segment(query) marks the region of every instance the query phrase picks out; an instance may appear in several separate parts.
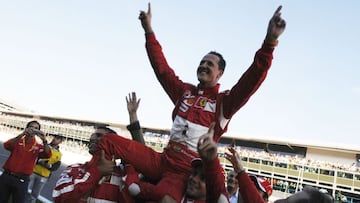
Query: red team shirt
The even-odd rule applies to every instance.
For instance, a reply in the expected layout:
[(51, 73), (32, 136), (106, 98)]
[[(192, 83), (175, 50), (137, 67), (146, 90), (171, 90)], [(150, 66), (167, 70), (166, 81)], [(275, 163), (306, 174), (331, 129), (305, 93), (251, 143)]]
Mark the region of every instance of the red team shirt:
[(3, 166), (4, 170), (7, 170), (13, 173), (23, 174), (27, 175), (31, 175), (36, 162), (37, 158), (51, 158), (51, 151), (47, 154), (45, 153), (43, 145), (36, 142), (34, 137), (29, 144), (25, 144), (25, 136), (14, 143), (10, 140), (4, 143), (4, 148), (12, 152), (9, 157)]
[(98, 159), (96, 155), (94, 155), (91, 161), (84, 164), (74, 164), (67, 167), (61, 174), (53, 191), (53, 198), (56, 203), (77, 203), (96, 202), (119, 203), (134, 203), (133, 199), (129, 195), (126, 188), (124, 188), (124, 183), (122, 179), (123, 175), (124, 175), (123, 168), (119, 166), (117, 172), (115, 172), (111, 175), (102, 177), (97, 168), (96, 161)]

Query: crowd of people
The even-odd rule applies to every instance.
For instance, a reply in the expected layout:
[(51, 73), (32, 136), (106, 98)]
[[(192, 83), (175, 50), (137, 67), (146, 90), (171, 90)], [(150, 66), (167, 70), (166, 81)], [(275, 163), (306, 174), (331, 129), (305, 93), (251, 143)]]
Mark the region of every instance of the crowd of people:
[[(270, 185), (270, 180), (266, 181), (263, 177), (256, 177), (263, 180), (262, 182), (266, 185), (274, 186), (274, 190), (278, 190), (289, 193), (293, 193), (303, 190), (302, 185), (298, 185), (293, 182), (288, 182), (280, 179), (278, 180), (274, 179)], [(71, 141), (65, 142), (61, 138), (61, 145), (62, 151), (71, 151), (77, 154), (83, 154), (87, 153), (87, 146), (84, 142)], [(236, 153), (238, 153), (240, 157), (256, 157), (265, 159), (266, 157), (259, 154), (264, 154), (263, 152), (253, 151), (255, 150), (243, 149), (239, 150), (239, 148), (235, 146)], [(230, 203), (233, 197), (239, 198), (238, 191), (238, 185), (236, 188), (237, 194), (232, 195), (231, 191), (235, 191), (231, 187), (235, 181), (230, 181), (235, 178), (234, 171), (230, 171), (226, 174), (227, 180), (227, 190), (229, 194)], [(144, 136), (144, 141), (149, 142), (160, 142), (160, 139), (164, 142), (163, 138), (146, 135), (148, 136)], [(47, 136), (47, 140), (52, 143), (58, 137), (62, 137), (57, 135), (53, 136), (49, 135), (51, 136)], [(284, 161), (288, 160), (286, 155), (281, 157), (277, 157), (277, 158), (273, 160), (279, 160)], [(250, 175), (255, 185), (259, 185), (255, 180), (253, 175)], [(31, 188), (33, 183), (29, 182), (29, 189)], [(347, 197), (341, 194), (341, 200)], [(38, 177), (39, 180), (47, 178), (46, 177)], [(40, 181), (37, 183), (46, 183), (46, 179), (44, 182)], [(2, 131), (9, 131), (4, 128), (2, 128)], [(34, 177), (35, 170), (34, 168), (34, 173), (30, 176), (30, 180), (32, 175)], [(257, 186), (258, 191), (262, 187)], [(33, 198), (32, 201), (27, 202), (35, 202)], [(223, 149), (220, 150), (221, 147), (218, 147), (221, 152)], [(32, 197), (37, 197), (39, 193), (38, 194)], [(27, 197), (31, 197), (29, 193)], [(273, 187), (270, 187), (272, 192)], [(36, 191), (40, 192), (42, 189)], [(271, 196), (271, 191), (270, 193), (268, 196)]]
[[(309, 158), (295, 154), (291, 155), (285, 153), (277, 152), (267, 152), (262, 149), (246, 147), (238, 146), (234, 146), (235, 148), (240, 154), (245, 159), (250, 159), (255, 162), (259, 162), (262, 160), (267, 161), (267, 163), (271, 165), (275, 162), (284, 164), (279, 167), (289, 168), (299, 170), (301, 166), (304, 170), (304, 171), (317, 173), (319, 169), (339, 170), (346, 172), (360, 172), (360, 167), (354, 162), (350, 164), (331, 161), (326, 161), (318, 159)], [(162, 146), (166, 146), (168, 139), (160, 136), (149, 133), (144, 135), (146, 143), (153, 146), (157, 148), (161, 148)], [(221, 157), (226, 150), (228, 146), (223, 144), (219, 146), (219, 153)]]
[(312, 159), (299, 156), (293, 156), (284, 154), (276, 153), (270, 153), (263, 151), (254, 150), (250, 149), (242, 148), (240, 150), (239, 148), (240, 154), (244, 157), (256, 157), (260, 159), (273, 161), (285, 163), (292, 165), (305, 166), (311, 166), (315, 168), (331, 169), (335, 170), (335, 169), (347, 171), (358, 172), (360, 171), (360, 167), (357, 166), (355, 162), (351, 164), (340, 163), (338, 162), (334, 162), (319, 160)]
[[(339, 170), (344, 171), (343, 176), (346, 177), (346, 172), (360, 172), (360, 167), (354, 162), (351, 164), (342, 163), (338, 162), (307, 158), (302, 156), (296, 155), (291, 155), (279, 153), (269, 153), (262, 150), (239, 146), (235, 146), (235, 149), (239, 152), (242, 157), (247, 158), (257, 158), (260, 160), (267, 160), (273, 162), (277, 162), (287, 164), (286, 168), (287, 167), (294, 169), (299, 169), (296, 167), (306, 166), (308, 167), (303, 169), (308, 172), (312, 172), (317, 173), (319, 168), (320, 169)], [(80, 140), (72, 138), (69, 138), (64, 135), (65, 137), (61, 144), (63, 151), (84, 155), (84, 156), (88, 155), (87, 146), (87, 140)], [(156, 150), (161, 151), (166, 146), (169, 139), (169, 135), (160, 135), (149, 132), (144, 133), (144, 137), (146, 144), (155, 148)], [(19, 129), (0, 126), (0, 131), (5, 132), (9, 134), (18, 134), (21, 132)], [(85, 126), (77, 126), (78, 131), (83, 131), (85, 130), (90, 132), (93, 127)], [(222, 154), (226, 150), (227, 146), (219, 145), (219, 153)], [(49, 125), (55, 125), (55, 122), (41, 120), (42, 123), (45, 122)], [(53, 136), (47, 136), (48, 141), (50, 142)], [(16, 120), (20, 119), (21, 117), (12, 118)], [(24, 119), (24, 123), (30, 120), (28, 119)], [(47, 135), (52, 133), (47, 131)], [(360, 177), (355, 177), (356, 179), (360, 179)], [(69, 122), (66, 126), (70, 126)], [(62, 124), (56, 123), (58, 125)]]
[[(167, 62), (160, 44), (156, 38), (151, 22), (152, 16), (151, 7), (149, 2), (147, 11), (140, 11), (139, 19), (145, 32), (146, 50), (152, 67), (158, 80), (175, 106), (172, 115), (173, 122), (168, 142), (161, 153), (146, 145), (137, 114), (140, 101), (134, 92), (126, 97), (130, 123), (127, 127), (131, 135), (130, 139), (105, 126), (97, 126), (89, 135), (88, 150), (92, 156), (88, 162), (71, 164), (62, 172), (53, 191), (53, 198), (56, 203), (87, 202), (160, 202), (164, 203), (179, 202), (184, 203), (195, 202), (223, 203), (232, 202), (259, 203), (267, 202), (272, 193), (271, 184), (265, 179), (248, 174), (244, 168), (239, 152), (230, 146), (224, 156), (232, 164), (233, 170), (226, 182), (224, 169), (221, 165), (218, 155), (218, 141), (226, 131), (231, 119), (238, 110), (243, 107), (264, 81), (273, 59), (273, 52), (278, 43), (278, 37), (285, 31), (286, 23), (281, 17), (281, 6), (277, 8), (269, 22), (266, 35), (261, 47), (256, 53), (252, 64), (230, 90), (219, 92), (219, 80), (224, 74), (226, 63), (221, 53), (210, 51), (201, 59), (196, 71), (199, 83), (195, 85), (183, 82)], [(18, 203), (35, 201), (43, 184), (61, 161), (61, 153), (58, 147), (62, 140), (62, 136), (56, 135), (49, 145), (44, 132), (40, 130), (41, 124), (37, 121), (31, 121), (20, 134), (4, 143), (5, 148), (11, 152), (3, 167), (4, 171), (0, 177), (0, 202), (7, 202), (11, 196), (12, 201)], [(275, 201), (292, 203), (305, 202), (333, 202), (332, 196), (312, 187), (307, 187), (285, 199)], [(40, 138), (41, 143), (37, 142), (35, 137)], [(237, 195), (233, 195), (234, 187)], [(27, 194), (28, 189), (33, 193)]]

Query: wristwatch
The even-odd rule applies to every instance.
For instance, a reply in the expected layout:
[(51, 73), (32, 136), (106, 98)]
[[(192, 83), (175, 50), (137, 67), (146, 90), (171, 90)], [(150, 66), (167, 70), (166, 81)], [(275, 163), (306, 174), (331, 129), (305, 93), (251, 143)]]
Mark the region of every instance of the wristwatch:
[(238, 178), (242, 175), (246, 173), (246, 171), (247, 170), (243, 169), (242, 170), (238, 172), (236, 178)]

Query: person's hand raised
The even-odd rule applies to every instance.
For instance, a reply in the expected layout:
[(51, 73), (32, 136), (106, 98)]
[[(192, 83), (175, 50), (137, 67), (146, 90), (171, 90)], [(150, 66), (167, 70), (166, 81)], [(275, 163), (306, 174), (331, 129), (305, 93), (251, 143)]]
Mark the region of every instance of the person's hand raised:
[(43, 142), (47, 142), (45, 135), (45, 133), (40, 130), (33, 129), (35, 135), (39, 137)]
[(234, 170), (234, 171), (238, 173), (239, 172), (243, 170), (244, 169), (242, 163), (240, 155), (233, 147), (228, 147), (230, 148), (227, 148), (230, 153), (226, 152), (225, 153), (225, 158), (232, 163)]
[(141, 22), (143, 28), (146, 34), (147, 33), (153, 33), (153, 31), (151, 25), (151, 20), (152, 16), (151, 11), (151, 6), (149, 2), (148, 5), (148, 11), (146, 12), (141, 10), (140, 13), (139, 17), (138, 17)]
[(281, 18), (281, 10), (282, 6), (280, 5), (275, 12), (271, 19), (270, 19), (267, 31), (267, 35), (265, 40), (269, 42), (273, 42), (277, 40), (280, 35), (284, 32), (286, 26), (286, 22), (285, 20)]
[(45, 133), (40, 130), (33, 128), (27, 128), (25, 129), (23, 134), (33, 136), (38, 136), (43, 142), (46, 141)]
[(214, 160), (217, 156), (217, 145), (213, 139), (215, 123), (214, 122), (210, 124), (208, 132), (200, 137), (198, 143), (198, 147), (197, 145), (198, 152), (201, 158), (206, 161)]
[(130, 92), (127, 98), (126, 96), (127, 107), (129, 114), (133, 113), (137, 113), (136, 112), (139, 106), (140, 100), (139, 98), (138, 100), (135, 92), (131, 92), (131, 94)]

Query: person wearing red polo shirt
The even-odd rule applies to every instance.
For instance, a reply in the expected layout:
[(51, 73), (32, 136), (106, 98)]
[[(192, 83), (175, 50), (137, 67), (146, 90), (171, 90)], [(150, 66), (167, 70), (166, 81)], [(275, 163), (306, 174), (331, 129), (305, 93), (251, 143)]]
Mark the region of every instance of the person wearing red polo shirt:
[[(16, 137), (9, 140), (4, 143), (4, 148), (11, 152), (9, 157), (5, 163), (3, 167), (4, 171), (0, 177), (0, 202), (8, 202), (11, 195), (13, 203), (21, 203), (25, 202), (25, 194), (26, 196), (29, 180), (29, 176), (32, 174), (37, 158), (51, 158), (51, 151), (49, 147), (44, 133), (40, 129), (40, 123), (34, 120), (29, 122), (28, 122), (24, 131)], [(35, 136), (37, 136), (41, 139), (43, 144), (40, 144), (36, 142)]]

